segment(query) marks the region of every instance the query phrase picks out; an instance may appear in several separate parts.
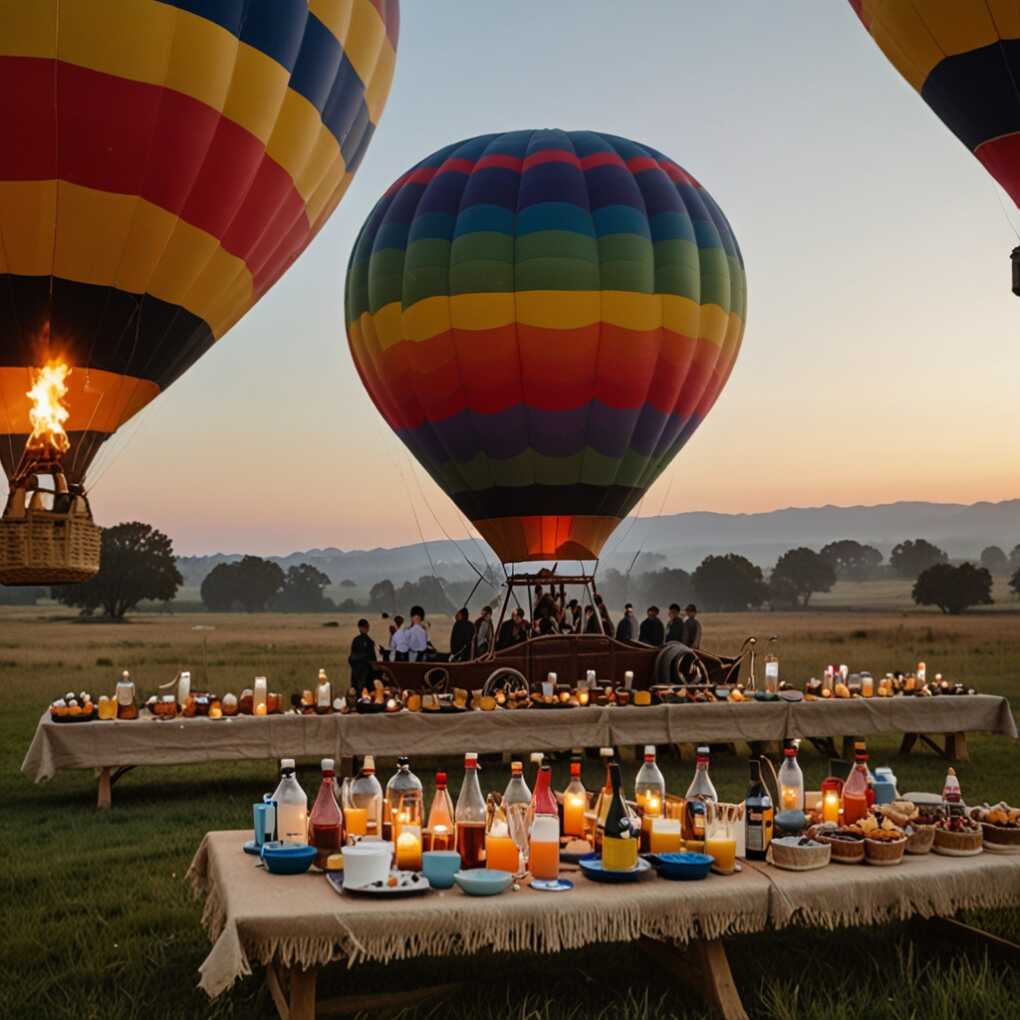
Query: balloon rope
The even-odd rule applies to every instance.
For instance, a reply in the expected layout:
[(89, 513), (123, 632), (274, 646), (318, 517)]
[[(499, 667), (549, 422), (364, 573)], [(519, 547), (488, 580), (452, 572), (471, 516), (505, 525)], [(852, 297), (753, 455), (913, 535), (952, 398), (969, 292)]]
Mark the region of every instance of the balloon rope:
[[(426, 541), (423, 532), (413, 499), (409, 498), (408, 500), (423, 549), (429, 563), (432, 578), (443, 591), (445, 596), (445, 589), (437, 575), (432, 557)], [(412, 496), (403, 469), (398, 460), (398, 468), (408, 497)]]

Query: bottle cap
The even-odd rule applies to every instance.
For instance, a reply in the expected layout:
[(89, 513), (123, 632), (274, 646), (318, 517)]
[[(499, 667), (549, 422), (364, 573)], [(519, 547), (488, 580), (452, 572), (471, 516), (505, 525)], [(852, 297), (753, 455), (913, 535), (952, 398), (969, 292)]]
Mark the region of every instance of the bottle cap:
[(532, 752), (530, 755), (530, 761), (541, 766), (544, 756), (544, 752)]
[(410, 760), (408, 756), (404, 755), (398, 757), (397, 762), (398, 767), (405, 766), (409, 766)]
[(285, 758), (281, 760), (281, 769), (287, 769), (285, 768), (295, 769), (295, 760), (291, 758)]
[(328, 677), (324, 668), (320, 668), (318, 672), (318, 676), (320, 681), (324, 680)]
[(599, 751), (600, 757), (605, 758), (612, 758), (614, 755), (614, 751), (612, 747), (602, 747)]
[(789, 746), (784, 749), (784, 754), (788, 757), (795, 757), (797, 753), (797, 748), (793, 746)]
[(656, 753), (656, 749), (655, 745), (645, 745), (644, 749), (644, 753), (645, 757), (654, 757)]
[(572, 777), (579, 777), (581, 772), (581, 762), (575, 759), (570, 762), (570, 773)]
[(697, 747), (696, 752), (699, 757), (708, 757), (710, 754), (710, 747), (702, 745)]
[(478, 754), (475, 752), (465, 752), (465, 768), (477, 768)]
[(523, 762), (517, 760), (511, 761), (511, 768), (512, 774), (523, 773)]
[(440, 771), (435, 774), (435, 780), (437, 787), (443, 787), (447, 785), (448, 778), (446, 771)]
[(375, 768), (374, 755), (365, 755), (363, 762), (363, 770), (369, 772), (374, 772)]
[(323, 772), (328, 771), (335, 771), (335, 764), (334, 759), (328, 758), (321, 759), (321, 769)]

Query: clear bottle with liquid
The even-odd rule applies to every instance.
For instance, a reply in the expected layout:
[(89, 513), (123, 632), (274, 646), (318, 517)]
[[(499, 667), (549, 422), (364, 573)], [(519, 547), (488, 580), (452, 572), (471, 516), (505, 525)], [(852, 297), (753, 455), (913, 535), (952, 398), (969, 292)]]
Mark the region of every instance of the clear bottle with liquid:
[(387, 783), (385, 794), (392, 827), (392, 839), (398, 839), (401, 824), (422, 825), (424, 808), (422, 783), (411, 770), (409, 757), (402, 756), (397, 759), (397, 770)]
[(308, 830), (308, 843), (316, 848), (315, 866), (325, 871), (327, 858), (332, 854), (339, 852), (341, 846), (343, 817), (336, 799), (335, 764), (333, 759), (321, 759), (322, 778), (320, 788), (310, 814)]
[(855, 742), (855, 763), (850, 774), (843, 787), (842, 798), (843, 824), (851, 825), (869, 814), (873, 796), (869, 781), (868, 756), (864, 741)]
[(588, 799), (587, 792), (581, 780), (581, 760), (574, 758), (570, 764), (570, 780), (563, 794), (563, 834), (580, 837), (585, 833)]
[(361, 770), (350, 786), (350, 799), (354, 814), (348, 811), (348, 830), (350, 834), (381, 838), (382, 832), (384, 795), (382, 787), (375, 773), (374, 755), (365, 755)]
[(635, 787), (635, 798), (641, 817), (641, 849), (646, 852), (650, 849), (650, 837), (653, 820), (664, 816), (666, 790), (665, 779), (656, 762), (656, 749), (654, 745), (646, 745), (644, 749), (644, 761), (636, 776)]
[(455, 812), (456, 838), (456, 848), (461, 855), (462, 869), (466, 870), (481, 867), (483, 863), (486, 815), (486, 804), (481, 792), (478, 776), (478, 754), (469, 751), (465, 756), (465, 774), (458, 796)]
[(286, 758), (281, 760), (280, 781), (273, 795), (276, 806), (276, 817), (277, 839), (282, 842), (294, 844), (307, 844), (308, 811), (307, 798), (296, 777), (295, 759)]
[(534, 798), (534, 815), (531, 826), (529, 853), (529, 867), (534, 878), (542, 880), (555, 880), (559, 873), (560, 829), (557, 803), (551, 787), (552, 774), (550, 765), (543, 765), (539, 771)]
[(503, 794), (502, 800), (510, 836), (520, 853), (522, 862), (527, 861), (530, 838), (530, 826), (532, 810), (532, 793), (525, 780), (523, 762), (514, 760), (511, 764), (511, 777)]
[(450, 851), (456, 849), (456, 839), (453, 804), (447, 786), (448, 778), (445, 770), (435, 774), (435, 791), (428, 817), (429, 841), (429, 849), (435, 851)]
[(698, 746), (696, 753), (696, 763), (695, 774), (685, 796), (684, 827), (684, 840), (696, 843), (703, 843), (705, 839), (706, 823), (705, 801), (718, 802), (718, 796), (709, 775), (710, 751), (707, 746)]
[(778, 781), (780, 797), (780, 811), (786, 811), (794, 810), (803, 812), (805, 799), (804, 777), (797, 758), (797, 748), (793, 746), (787, 746), (784, 751), (784, 759), (778, 773)]

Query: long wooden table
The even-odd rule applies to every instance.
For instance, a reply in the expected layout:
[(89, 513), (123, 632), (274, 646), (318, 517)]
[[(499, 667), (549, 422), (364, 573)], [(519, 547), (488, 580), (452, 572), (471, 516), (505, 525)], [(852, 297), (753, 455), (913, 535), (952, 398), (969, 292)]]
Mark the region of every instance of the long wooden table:
[[(214, 947), (200, 969), (200, 984), (213, 998), (260, 964), (282, 1020), (310, 1020), (318, 1015), (409, 1004), (415, 992), (381, 1002), (347, 997), (316, 1005), (317, 970), (337, 959), (352, 967), (367, 961), (388, 962), (416, 957), (526, 950), (547, 954), (603, 942), (636, 941), (680, 973), (694, 973), (708, 1002), (727, 1020), (747, 1020), (724, 949), (725, 936), (802, 925), (830, 928), (912, 918), (950, 917), (962, 909), (1006, 907), (1020, 903), (1020, 857), (985, 853), (973, 858), (909, 857), (894, 868), (832, 865), (809, 873), (784, 872), (764, 864), (744, 862), (741, 873), (725, 877), (711, 875), (702, 882), (669, 882), (649, 874), (636, 883), (606, 886), (571, 873), (576, 888), (565, 894), (541, 893), (525, 885), (495, 898), (472, 898), (455, 888), (408, 899), (379, 901), (336, 894), (322, 875), (272, 876), (240, 850), (250, 831), (207, 833), (188, 871), (194, 890), (206, 900), (203, 921)], [(681, 965), (677, 948), (686, 946), (695, 958)], [(445, 987), (424, 990), (425, 995), (443, 994)]]
[(854, 699), (845, 701), (713, 703), (632, 707), (472, 711), (456, 714), (413, 713), (309, 716), (291, 714), (263, 717), (153, 719), (57, 724), (44, 712), (21, 768), (36, 783), (66, 769), (96, 769), (99, 775), (99, 807), (110, 807), (112, 782), (125, 770), (134, 766), (331, 756), (339, 760), (365, 754), (427, 756), (454, 755), (465, 752), (561, 751), (579, 747), (749, 742), (762, 743), (795, 738), (825, 739), (894, 734), (912, 735), (947, 734), (957, 755), (966, 752), (966, 732), (988, 732), (1016, 739), (1018, 731), (1007, 699), (990, 695)]

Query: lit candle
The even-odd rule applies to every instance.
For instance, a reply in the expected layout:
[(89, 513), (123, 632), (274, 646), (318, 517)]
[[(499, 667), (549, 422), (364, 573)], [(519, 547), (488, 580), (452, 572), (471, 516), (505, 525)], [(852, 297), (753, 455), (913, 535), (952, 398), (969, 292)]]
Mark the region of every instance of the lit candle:
[(263, 716), (267, 714), (268, 708), (267, 704), (268, 690), (268, 682), (266, 676), (255, 677), (254, 683), (253, 696), (253, 714)]
[(783, 810), (793, 810), (798, 808), (800, 790), (796, 787), (783, 786), (781, 792), (781, 799)]
[(396, 863), (399, 870), (417, 871), (421, 869), (422, 863), (422, 852), (421, 829), (416, 825), (404, 824), (396, 841)]
[(455, 848), (454, 843), (454, 838), (449, 826), (440, 823), (433, 826), (430, 831), (430, 850), (436, 851), (441, 850), (452, 850)]
[(649, 847), (652, 853), (682, 852), (685, 848), (682, 833), (682, 822), (678, 819), (653, 818), (649, 820), (651, 824)]
[(259, 702), (254, 705), (254, 714), (257, 716), (267, 716), (267, 704), (263, 701), (264, 702)]
[(861, 687), (861, 692), (863, 697), (870, 698), (874, 695), (874, 681), (873, 677), (869, 675), (862, 676)]
[(563, 833), (573, 835), (582, 835), (584, 831), (585, 815), (587, 807), (586, 798), (579, 794), (568, 794), (564, 796)]
[(634, 674), (632, 670), (628, 670), (624, 672), (623, 680), (624, 687), (629, 690), (633, 687)]
[(838, 792), (834, 791), (825, 791), (823, 798), (822, 813), (823, 821), (828, 822), (837, 823), (839, 819), (840, 798)]
[(579, 705), (583, 707), (588, 705), (590, 696), (588, 688), (582, 688), (578, 690), (577, 696)]
[(367, 833), (367, 826), (368, 812), (367, 808), (355, 807), (348, 807), (344, 809), (344, 819), (346, 827), (346, 831), (349, 836), (365, 836)]
[(495, 835), (490, 833), (486, 835), (485, 841), (486, 853), (486, 868), (505, 871), (515, 874), (520, 870), (520, 857), (518, 848), (509, 835)]
[(220, 702), (216, 702), (209, 706), (209, 712), (208, 714), (210, 719), (218, 719), (222, 717), (222, 708)]

